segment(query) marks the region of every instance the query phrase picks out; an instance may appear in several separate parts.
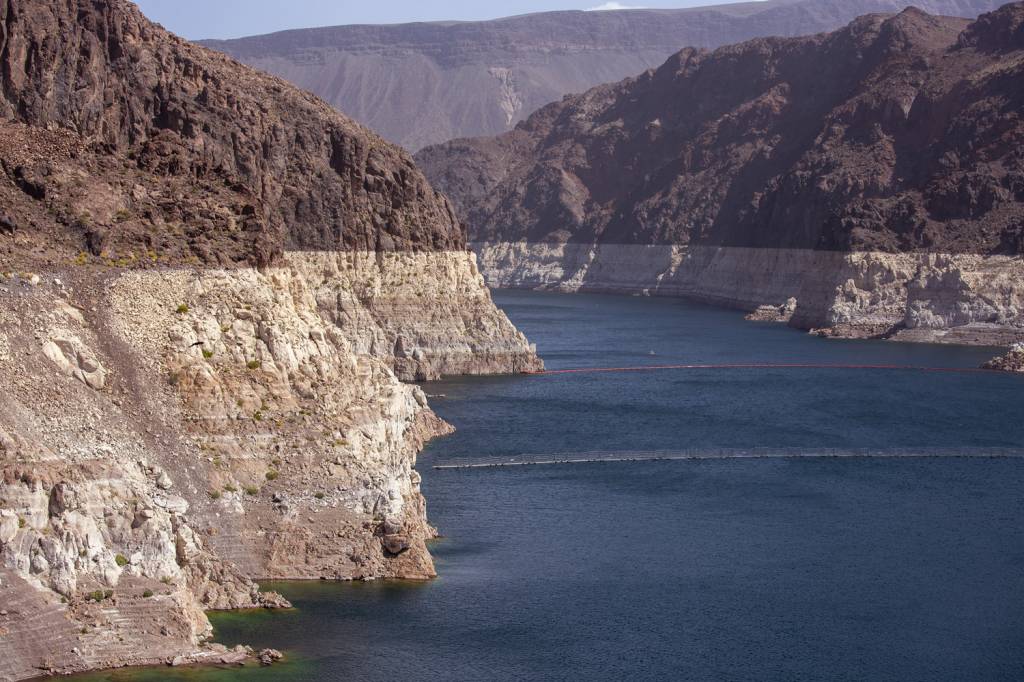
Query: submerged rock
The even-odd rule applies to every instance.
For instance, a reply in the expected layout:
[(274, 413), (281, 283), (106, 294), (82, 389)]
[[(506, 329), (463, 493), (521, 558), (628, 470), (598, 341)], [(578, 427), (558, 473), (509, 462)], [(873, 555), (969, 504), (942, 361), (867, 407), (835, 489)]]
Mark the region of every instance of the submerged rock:
[(269, 666), (283, 659), (284, 657), (283, 653), (275, 649), (271, 649), (267, 648), (260, 651), (257, 655), (257, 660), (264, 666)]

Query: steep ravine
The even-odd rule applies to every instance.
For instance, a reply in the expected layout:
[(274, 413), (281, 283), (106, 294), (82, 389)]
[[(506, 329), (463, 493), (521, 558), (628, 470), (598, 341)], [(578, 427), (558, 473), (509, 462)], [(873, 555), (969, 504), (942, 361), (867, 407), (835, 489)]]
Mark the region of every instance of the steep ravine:
[(285, 606), (279, 595), (259, 593), (253, 578), (430, 579), (435, 571), (424, 541), (433, 536), (414, 464), (424, 442), (451, 429), (430, 410), (423, 390), (406, 382), (451, 374), (531, 371), (542, 367), (533, 348), (494, 305), (449, 203), (425, 181), (409, 156), (304, 92), (165, 33), (125, 0), (0, 0), (0, 393), (0, 681), (148, 663), (237, 660), (248, 654), (212, 645), (205, 610)]

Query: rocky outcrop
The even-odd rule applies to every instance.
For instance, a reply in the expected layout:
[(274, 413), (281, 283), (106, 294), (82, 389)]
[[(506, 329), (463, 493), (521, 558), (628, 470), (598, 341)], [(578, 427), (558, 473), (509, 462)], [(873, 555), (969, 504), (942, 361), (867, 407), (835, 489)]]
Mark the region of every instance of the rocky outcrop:
[(501, 134), (542, 106), (602, 83), (621, 79), (658, 66), (683, 46), (713, 48), (761, 36), (795, 36), (837, 29), (858, 16), (874, 12), (897, 12), (911, 5), (936, 14), (973, 17), (1001, 6), (1000, 0), (768, 0), (764, 2), (715, 5), (689, 9), (549, 12), (482, 22), (454, 22), (375, 26), (360, 25), (298, 30), (232, 40), (210, 40), (202, 43), (307, 89), (411, 151), (459, 137)]
[[(10, 623), (8, 678), (19, 679), (39, 667), (58, 672), (169, 660), (220, 660), (206, 642), (211, 632), (203, 610), (284, 606), (279, 596), (260, 594), (251, 578), (333, 579), (430, 578), (435, 572), (425, 542), (433, 536), (414, 463), (424, 442), (451, 429), (431, 412), (422, 389), (398, 380), (453, 372), (478, 373), (541, 367), (523, 338), (493, 306), (470, 253), (321, 253), (291, 253), (269, 268), (109, 270), (86, 266), (8, 279), (0, 288), (0, 388), (6, 399), (0, 410), (0, 563), (8, 572), (11, 589), (36, 591), (78, 647), (59, 639), (30, 645), (33, 618)], [(102, 369), (103, 382), (90, 381)]]
[(451, 429), (431, 412), (422, 389), (402, 382), (449, 374), (524, 371), (542, 366), (525, 338), (495, 308), (447, 200), (432, 190), (407, 155), (304, 92), (165, 33), (125, 0), (0, 0), (0, 393), (0, 680), (136, 664), (237, 663), (255, 652), (212, 645), (205, 610), (288, 606), (279, 595), (260, 593), (254, 578), (425, 579), (435, 574), (425, 541), (433, 536), (414, 463), (424, 441)]
[(492, 285), (602, 290), (693, 296), (751, 310), (797, 302), (781, 319), (825, 334), (1002, 343), (1021, 336), (1021, 235), (1024, 228), (1024, 90), (1024, 47), (1018, 29), (1024, 5), (1016, 2), (975, 22), (930, 16), (918, 10), (862, 17), (834, 34), (794, 39), (763, 39), (713, 51), (683, 50), (656, 71), (616, 84), (599, 87), (540, 110), (504, 137), (457, 141), (421, 151), (417, 157), (433, 181), (450, 194), (467, 223), (485, 275)]
[[(464, 248), (464, 236), (445, 199), (428, 186), (408, 155), (342, 115), (312, 95), (173, 36), (147, 21), (128, 0), (56, 2), (52, 0), (4, 0), (0, 5), (1, 117), (32, 127), (29, 131), (8, 123), (0, 164), (9, 181), (3, 203), (13, 222), (26, 227), (24, 236), (53, 248), (56, 235), (68, 242), (72, 257), (81, 251), (118, 260), (268, 264), (286, 248), (302, 250), (434, 251)], [(60, 130), (37, 136), (39, 128)]]
[(1007, 354), (994, 359), (983, 366), (983, 369), (1010, 372), (1024, 372), (1024, 343), (1017, 343), (1012, 346)]

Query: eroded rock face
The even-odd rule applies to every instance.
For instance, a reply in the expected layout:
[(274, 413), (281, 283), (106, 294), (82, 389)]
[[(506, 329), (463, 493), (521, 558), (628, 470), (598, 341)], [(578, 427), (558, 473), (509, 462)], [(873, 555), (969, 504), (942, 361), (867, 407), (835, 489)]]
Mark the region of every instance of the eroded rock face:
[(1024, 5), (1018, 1), (973, 23), (908, 10), (896, 16), (869, 15), (834, 33), (806, 38), (757, 40), (713, 51), (683, 49), (656, 71), (568, 98), (539, 111), (503, 137), (456, 141), (424, 150), (416, 156), (434, 182), (451, 196), (467, 223), (486, 278), (493, 285), (689, 294), (753, 310), (798, 299), (790, 323), (841, 335), (955, 329), (980, 323), (1002, 328), (1012, 338), (1020, 326), (1020, 237), (1024, 222), (1024, 89), (1024, 48), (1019, 31)]
[(424, 541), (433, 535), (413, 464), (423, 442), (450, 429), (430, 411), (423, 390), (400, 381), (457, 372), (519, 371), (540, 366), (533, 349), (493, 305), (447, 201), (431, 189), (407, 156), (306, 93), (174, 37), (147, 21), (127, 0), (0, 0), (0, 202), (6, 214), (0, 230), (0, 522), (0, 666), (0, 680), (147, 663), (237, 662), (252, 652), (209, 645), (205, 610), (287, 606), (281, 596), (259, 592), (253, 578), (430, 578), (435, 572)]
[[(151, 630), (159, 632), (166, 622), (190, 623), (161, 644), (161, 657), (196, 655), (209, 631), (202, 610), (282, 605), (278, 596), (260, 594), (251, 578), (426, 579), (435, 573), (425, 542), (433, 536), (414, 461), (424, 442), (451, 429), (431, 412), (421, 388), (400, 382), (396, 372), (412, 377), (452, 372), (494, 372), (541, 366), (529, 346), (492, 304), (470, 252), (371, 254), (291, 252), (280, 266), (261, 269), (174, 269), (109, 272), (86, 267), (42, 276), (40, 284), (0, 292), (0, 346), (18, 351), (0, 358), (0, 460), (6, 468), (0, 490), (0, 564), (75, 624), (88, 610), (128, 601), (146, 608)], [(56, 337), (105, 370), (101, 391), (42, 352), (22, 353)], [(153, 662), (127, 646), (113, 659), (73, 658), (55, 667), (63, 671), (120, 663)], [(38, 649), (28, 648), (17, 660), (28, 670)], [(141, 644), (126, 631), (115, 635)], [(114, 594), (90, 601), (94, 592)]]
[(827, 336), (863, 338), (880, 337), (911, 341), (991, 345), (1006, 345), (1024, 338), (1024, 303), (1021, 284), (1024, 273), (1024, 260), (1015, 256), (826, 251), (730, 247), (495, 243), (477, 244), (482, 268), (492, 286), (686, 297), (751, 311), (751, 319), (779, 321)]
[(42, 352), (60, 371), (81, 381), (88, 386), (96, 390), (104, 389), (106, 377), (106, 371), (88, 348), (84, 346), (80, 340), (75, 337), (69, 338), (54, 338), (43, 345)]
[(157, 263), (269, 264), (286, 249), (393, 251), (457, 250), (465, 247), (464, 235), (446, 199), (428, 185), (409, 155), (307, 93), (170, 34), (147, 21), (129, 0), (59, 2), (55, 0), (4, 0), (0, 5), (0, 67), (3, 73), (0, 108), (3, 132), (0, 147), (0, 194), (6, 214), (0, 236), (19, 228), (19, 265), (43, 249), (66, 258), (79, 256), (139, 266)]

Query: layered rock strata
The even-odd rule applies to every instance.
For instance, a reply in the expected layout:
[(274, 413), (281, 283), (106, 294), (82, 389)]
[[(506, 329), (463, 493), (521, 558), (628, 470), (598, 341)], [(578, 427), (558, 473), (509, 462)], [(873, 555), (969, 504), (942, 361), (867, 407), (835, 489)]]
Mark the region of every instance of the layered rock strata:
[(602, 86), (542, 109), (504, 136), (456, 141), (423, 150), (416, 157), (435, 184), (447, 192), (466, 221), (483, 270), (492, 285), (696, 296), (837, 336), (893, 336), (909, 340), (1005, 343), (1022, 337), (1021, 280), (1024, 222), (1024, 5), (1017, 2), (970, 22), (908, 10), (896, 16), (869, 15), (834, 33), (798, 39), (762, 39), (713, 51), (684, 49), (658, 69), (620, 83)]
[(853, 338), (893, 338), (897, 340), (1002, 346), (1024, 338), (1024, 261), (1018, 256), (827, 251), (733, 247), (600, 244), (474, 243), (482, 268), (491, 287), (518, 288), (685, 297), (748, 311), (753, 319), (776, 321), (829, 336)]
[(494, 306), (449, 203), (424, 180), (409, 156), (304, 92), (172, 36), (146, 20), (127, 0), (0, 0), (0, 393), (0, 680), (135, 664), (236, 661), (250, 652), (212, 645), (205, 610), (287, 606), (279, 595), (261, 593), (254, 578), (425, 579), (435, 574), (425, 542), (433, 536), (414, 464), (423, 442), (451, 429), (430, 411), (423, 390), (404, 382), (449, 374), (528, 371), (542, 366), (527, 341)]

